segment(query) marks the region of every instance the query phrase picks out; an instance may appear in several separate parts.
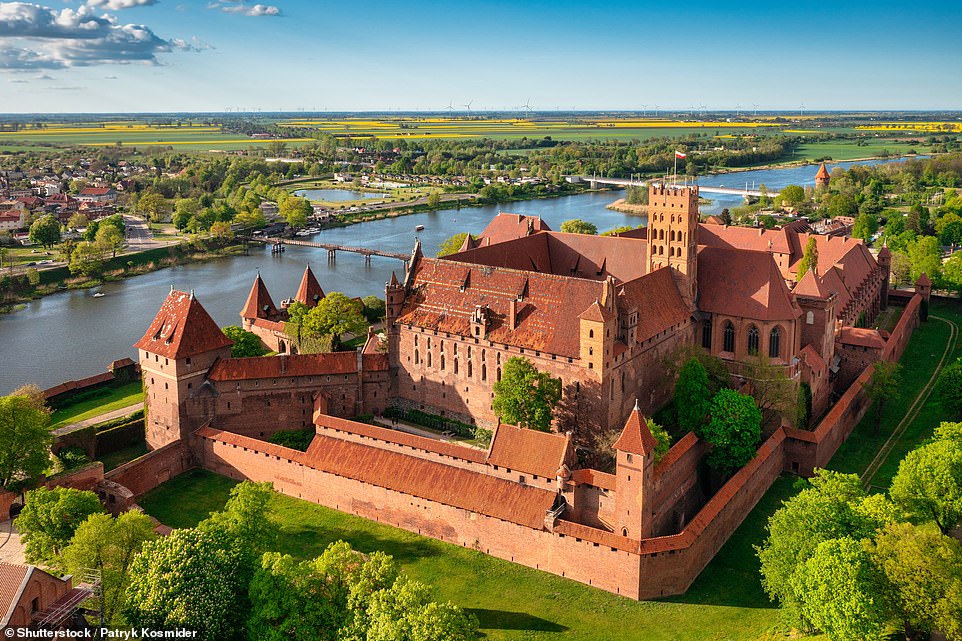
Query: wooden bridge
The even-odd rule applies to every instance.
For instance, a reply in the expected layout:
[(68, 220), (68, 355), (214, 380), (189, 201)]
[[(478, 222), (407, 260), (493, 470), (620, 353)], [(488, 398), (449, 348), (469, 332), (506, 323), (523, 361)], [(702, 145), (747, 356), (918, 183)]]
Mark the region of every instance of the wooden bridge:
[(291, 239), (271, 237), (249, 237), (250, 241), (279, 246), (300, 246), (318, 248), (327, 250), (329, 263), (335, 261), (337, 252), (342, 251), (364, 255), (366, 264), (370, 264), (372, 256), (391, 258), (407, 262), (410, 258), (410, 254), (388, 252), (370, 248), (346, 246), (342, 245), (309, 241), (297, 239)]

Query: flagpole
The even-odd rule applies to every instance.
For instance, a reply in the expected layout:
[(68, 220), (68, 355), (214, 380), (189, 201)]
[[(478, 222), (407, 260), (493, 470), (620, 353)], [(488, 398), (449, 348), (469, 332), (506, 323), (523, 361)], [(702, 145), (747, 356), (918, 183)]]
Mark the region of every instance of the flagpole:
[(673, 184), (677, 184), (677, 162), (678, 156), (677, 151), (675, 151), (674, 156), (674, 163), (673, 180)]

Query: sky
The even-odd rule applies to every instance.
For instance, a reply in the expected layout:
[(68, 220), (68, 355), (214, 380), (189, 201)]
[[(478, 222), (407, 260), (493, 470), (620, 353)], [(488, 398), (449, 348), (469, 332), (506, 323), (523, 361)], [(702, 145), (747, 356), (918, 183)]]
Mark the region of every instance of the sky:
[(275, 111), (420, 111), (516, 109), (525, 103), (535, 110), (686, 110), (703, 105), (709, 110), (962, 110), (962, 3), (955, 1), (792, 2), (660, 2), (636, 1), (362, 0), (75, 0), (45, 3), (0, 1), (0, 113), (68, 112)]

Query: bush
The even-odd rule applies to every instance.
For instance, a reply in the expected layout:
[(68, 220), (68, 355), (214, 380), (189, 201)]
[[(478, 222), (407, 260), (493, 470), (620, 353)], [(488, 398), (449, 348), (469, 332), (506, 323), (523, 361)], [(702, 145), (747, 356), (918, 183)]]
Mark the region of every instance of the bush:
[(60, 462), (64, 471), (72, 470), (83, 466), (91, 462), (85, 451), (81, 447), (73, 446), (61, 450), (55, 455)]
[(268, 440), (271, 443), (301, 451), (307, 451), (316, 431), (309, 429), (304, 430), (285, 430), (274, 433)]

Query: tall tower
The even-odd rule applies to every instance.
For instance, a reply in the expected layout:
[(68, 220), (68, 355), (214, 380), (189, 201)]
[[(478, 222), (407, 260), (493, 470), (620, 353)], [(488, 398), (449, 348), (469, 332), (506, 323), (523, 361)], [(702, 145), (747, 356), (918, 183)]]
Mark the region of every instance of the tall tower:
[(648, 426), (647, 420), (640, 410), (637, 402), (629, 416), (622, 433), (614, 447), (616, 451), (616, 488), (614, 521), (615, 533), (637, 540), (651, 537), (652, 533), (654, 451), (657, 443)]
[(681, 293), (689, 307), (693, 309), (697, 294), (697, 233), (699, 221), (698, 204), (699, 193), (697, 186), (675, 187), (653, 184), (649, 186), (648, 225), (648, 273), (663, 267), (669, 267)]
[(146, 414), (145, 432), (148, 445), (152, 450), (185, 438), (198, 426), (191, 423), (187, 402), (201, 386), (210, 367), (220, 358), (229, 358), (232, 341), (226, 337), (193, 294), (172, 289), (145, 334), (135, 345), (138, 350), (145, 390)]
[(830, 175), (823, 161), (817, 172), (815, 177), (816, 189), (828, 189), (830, 182)]

